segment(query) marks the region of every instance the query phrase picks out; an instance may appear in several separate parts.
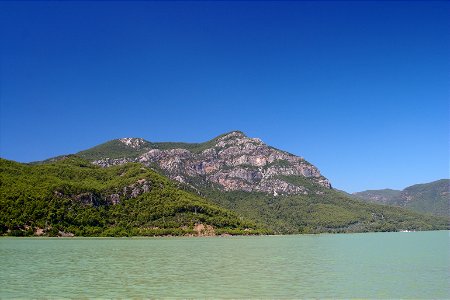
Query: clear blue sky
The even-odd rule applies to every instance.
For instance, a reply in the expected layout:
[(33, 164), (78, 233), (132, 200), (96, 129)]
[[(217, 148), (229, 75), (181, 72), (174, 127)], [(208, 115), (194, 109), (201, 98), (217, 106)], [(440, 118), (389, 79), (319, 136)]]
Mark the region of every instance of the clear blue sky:
[(238, 129), (271, 145), (304, 157), (317, 166), (335, 187), (351, 192), (385, 187), (402, 188), (412, 184), (449, 177), (450, 17), (450, 2), (417, 1), (369, 2), (267, 2), (87, 2), (12, 2), (0, 2), (0, 157), (27, 162), (79, 151), (114, 138), (125, 137), (142, 137), (151, 141), (173, 141), (202, 142), (228, 131)]

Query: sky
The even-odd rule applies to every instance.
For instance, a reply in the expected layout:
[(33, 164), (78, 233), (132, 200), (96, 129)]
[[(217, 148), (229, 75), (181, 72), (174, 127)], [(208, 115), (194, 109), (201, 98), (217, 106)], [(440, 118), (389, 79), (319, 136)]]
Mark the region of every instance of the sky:
[(123, 137), (141, 137), (150, 141), (204, 142), (228, 131), (241, 130), (251, 137), (258, 137), (268, 144), (303, 157), (318, 167), (336, 188), (350, 192), (384, 188), (402, 189), (407, 186), (449, 177), (450, 17), (450, 2), (442, 1), (335, 1), (299, 2), (243, 1), (115, 2), (101, 1), (48, 2), (2, 1), (0, 5), (0, 157), (21, 162), (36, 161), (63, 154), (75, 153), (112, 139)]

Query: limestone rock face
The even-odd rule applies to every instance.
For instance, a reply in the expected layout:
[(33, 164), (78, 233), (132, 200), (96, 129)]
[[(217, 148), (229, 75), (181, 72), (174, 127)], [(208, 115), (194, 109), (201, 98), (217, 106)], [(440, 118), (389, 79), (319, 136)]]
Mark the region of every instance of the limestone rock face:
[(115, 205), (120, 203), (122, 199), (126, 199), (135, 198), (139, 196), (144, 193), (151, 191), (153, 186), (152, 182), (146, 179), (141, 179), (130, 185), (123, 187), (122, 191), (116, 193), (104, 195), (88, 192), (77, 194), (65, 194), (59, 191), (54, 192), (55, 196), (62, 198), (67, 198), (81, 203), (85, 205), (94, 206), (96, 207), (100, 205)]
[[(96, 164), (104, 167), (131, 162), (140, 162), (151, 167), (156, 167), (172, 179), (189, 184), (194, 187), (201, 185), (213, 186), (225, 191), (232, 191), (263, 192), (275, 195), (296, 194), (307, 194), (311, 192), (309, 188), (292, 179), (298, 179), (327, 188), (331, 188), (329, 181), (321, 175), (320, 171), (301, 157), (270, 147), (257, 138), (249, 138), (239, 131), (235, 131), (215, 139), (212, 143), (208, 143), (208, 148), (194, 152), (187, 149), (176, 148), (172, 149), (159, 149), (150, 147), (136, 157), (128, 157), (111, 159), (105, 158), (93, 161)], [(140, 147), (146, 143), (145, 140), (124, 138), (121, 142), (131, 147)]]
[(118, 140), (125, 145), (134, 149), (137, 149), (141, 147), (146, 143), (144, 139), (140, 138), (123, 138)]

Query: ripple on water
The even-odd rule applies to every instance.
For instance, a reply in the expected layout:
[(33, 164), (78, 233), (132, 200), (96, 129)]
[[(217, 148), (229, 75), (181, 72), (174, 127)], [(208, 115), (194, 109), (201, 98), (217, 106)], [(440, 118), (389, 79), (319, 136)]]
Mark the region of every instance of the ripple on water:
[(0, 276), (0, 298), (41, 297), (53, 298), (106, 297), (180, 297), (196, 298), (213, 297), (326, 298), (450, 298), (449, 283), (449, 231), (435, 232), (352, 234), (209, 238), (151, 238), (107, 239), (75, 238), (71, 239), (31, 238), (0, 238), (1, 271)]

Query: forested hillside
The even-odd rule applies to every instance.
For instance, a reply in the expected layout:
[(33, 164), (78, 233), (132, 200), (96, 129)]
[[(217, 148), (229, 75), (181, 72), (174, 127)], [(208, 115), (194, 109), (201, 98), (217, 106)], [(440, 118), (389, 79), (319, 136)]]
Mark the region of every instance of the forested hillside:
[(450, 179), (442, 179), (433, 182), (413, 185), (408, 187), (401, 191), (388, 189), (380, 190), (371, 190), (354, 193), (355, 196), (363, 200), (375, 203), (380, 203), (402, 207), (421, 213), (430, 213), (439, 216), (450, 216)]
[(248, 222), (236, 214), (194, 194), (181, 190), (170, 180), (139, 164), (133, 163), (107, 168), (101, 168), (77, 157), (70, 156), (51, 163), (35, 165), (27, 165), (0, 159), (0, 233), (12, 235), (28, 235), (37, 234), (52, 235), (113, 236), (142, 235), (175, 235), (204, 234), (208, 235), (225, 233), (234, 234), (249, 234), (268, 233), (253, 222)]

